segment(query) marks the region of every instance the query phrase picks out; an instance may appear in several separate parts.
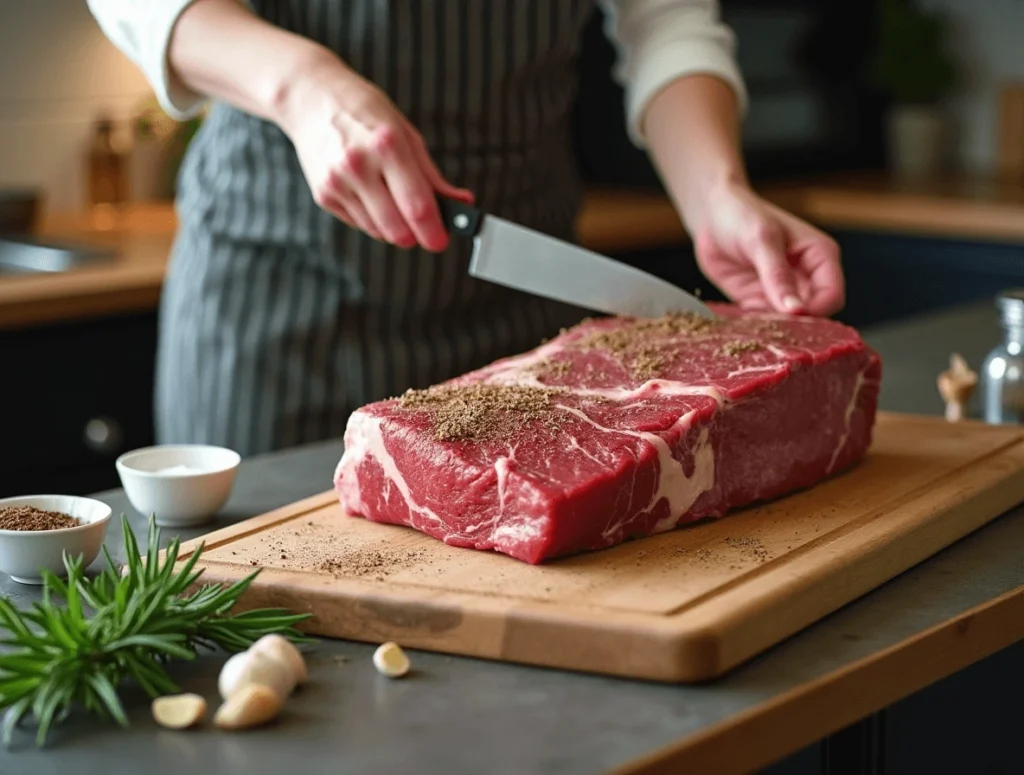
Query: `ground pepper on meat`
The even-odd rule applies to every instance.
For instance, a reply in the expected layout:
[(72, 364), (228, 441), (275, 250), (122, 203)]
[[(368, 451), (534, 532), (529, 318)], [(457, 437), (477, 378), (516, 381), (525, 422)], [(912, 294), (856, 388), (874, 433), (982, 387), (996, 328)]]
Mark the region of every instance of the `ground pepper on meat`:
[(756, 341), (750, 340), (737, 339), (724, 343), (718, 350), (719, 354), (732, 357), (737, 357), (744, 353), (756, 351), (761, 349), (762, 345)]
[(610, 331), (597, 332), (582, 339), (575, 345), (585, 350), (604, 350), (616, 356), (630, 371), (634, 378), (641, 381), (657, 377), (663, 368), (677, 355), (668, 348), (680, 344), (680, 340), (699, 341), (718, 333), (721, 322), (690, 313), (675, 313), (652, 319), (636, 319), (620, 328)]
[(761, 335), (783, 344), (790, 341), (790, 336), (776, 321), (765, 321), (760, 323), (756, 324), (756, 331)]
[(551, 396), (559, 394), (559, 389), (507, 385), (468, 384), (436, 386), (422, 390), (409, 390), (399, 399), (402, 409), (427, 412), (431, 416), (435, 438), (442, 441), (472, 440), (477, 441), (506, 436), (534, 421), (552, 418)]
[(82, 523), (76, 518), (63, 512), (44, 510), (29, 506), (8, 506), (0, 509), (0, 529), (5, 530), (30, 531), (43, 531), (68, 528), (77, 526)]
[(599, 332), (584, 338), (579, 344), (583, 349), (604, 349), (620, 355), (626, 354), (636, 347), (648, 344), (653, 340), (686, 336), (701, 335), (713, 333), (719, 326), (721, 322), (690, 313), (678, 313), (650, 319), (635, 319), (628, 324), (611, 331)]
[(571, 373), (573, 366), (571, 362), (558, 360), (543, 359), (528, 369), (531, 374), (540, 380), (557, 379), (561, 379)]
[(632, 359), (630, 367), (634, 378), (638, 380), (646, 380), (657, 376), (666, 363), (665, 357), (654, 348), (642, 348)]

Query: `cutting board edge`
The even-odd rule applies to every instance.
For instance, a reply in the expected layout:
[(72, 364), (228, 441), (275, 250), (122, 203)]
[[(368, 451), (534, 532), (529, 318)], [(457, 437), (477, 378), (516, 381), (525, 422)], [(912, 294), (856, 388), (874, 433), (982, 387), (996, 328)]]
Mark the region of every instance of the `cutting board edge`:
[[(329, 591), (309, 574), (268, 568), (261, 573), (261, 584), (252, 584), (235, 608), (239, 612), (258, 607), (285, 607), (293, 611), (317, 613), (298, 628), (310, 635), (373, 644), (392, 640), (408, 648), (555, 669), (669, 683), (694, 682), (714, 677), (717, 643), (703, 631), (686, 638), (661, 619), (641, 614), (620, 618), (612, 626), (602, 614), (603, 609), (582, 607), (571, 610), (538, 601), (511, 602), (464, 593), (444, 593), (445, 603), (433, 605), (421, 599), (422, 588), (394, 585), (385, 596), (371, 593), (339, 595), (336, 587)], [(232, 567), (218, 562), (207, 566), (202, 583), (230, 584), (238, 579), (238, 572), (217, 573)], [(540, 644), (558, 642), (559, 648), (554, 650)], [(700, 670), (686, 669), (687, 665), (701, 664)], [(473, 637), (466, 637), (466, 629), (473, 630)], [(468, 611), (456, 603), (464, 601)]]

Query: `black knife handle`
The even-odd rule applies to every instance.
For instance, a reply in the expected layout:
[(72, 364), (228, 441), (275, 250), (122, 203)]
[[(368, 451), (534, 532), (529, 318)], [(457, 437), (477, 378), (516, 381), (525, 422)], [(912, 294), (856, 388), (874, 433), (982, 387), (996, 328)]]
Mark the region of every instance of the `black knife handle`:
[(479, 230), (483, 213), (479, 209), (460, 201), (438, 195), (437, 200), (442, 220), (449, 233), (464, 237), (474, 238)]

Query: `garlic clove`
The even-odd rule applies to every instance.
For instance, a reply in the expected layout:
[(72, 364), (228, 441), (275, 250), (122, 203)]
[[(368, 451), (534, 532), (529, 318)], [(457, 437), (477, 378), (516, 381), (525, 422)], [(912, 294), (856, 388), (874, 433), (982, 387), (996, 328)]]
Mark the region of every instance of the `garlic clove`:
[(966, 408), (978, 383), (978, 375), (969, 366), (964, 358), (958, 353), (953, 353), (950, 358), (949, 368), (938, 375), (937, 382), (938, 389), (946, 405), (945, 418), (950, 421), (958, 421), (964, 418)]
[(153, 700), (151, 707), (152, 714), (155, 720), (162, 726), (173, 729), (184, 729), (192, 726), (202, 719), (205, 715), (207, 708), (206, 700), (202, 696), (190, 693), (159, 697)]
[(408, 673), (411, 666), (410, 660), (398, 644), (391, 642), (387, 642), (378, 647), (373, 655), (373, 663), (379, 673), (391, 678), (398, 678)]
[(308, 679), (308, 673), (306, 663), (301, 653), (295, 645), (285, 637), (278, 634), (272, 633), (262, 637), (253, 644), (249, 650), (279, 661), (285, 664), (289, 669), (296, 684), (302, 684)]
[(244, 729), (264, 724), (275, 718), (280, 712), (283, 706), (282, 697), (273, 689), (263, 684), (246, 684), (226, 699), (215, 714), (214, 722), (217, 727), (231, 730)]
[(251, 684), (259, 684), (269, 687), (283, 699), (289, 696), (294, 689), (296, 682), (290, 668), (283, 663), (258, 652), (247, 650), (236, 654), (229, 658), (222, 667), (218, 681), (218, 689), (222, 698), (227, 699), (244, 687)]

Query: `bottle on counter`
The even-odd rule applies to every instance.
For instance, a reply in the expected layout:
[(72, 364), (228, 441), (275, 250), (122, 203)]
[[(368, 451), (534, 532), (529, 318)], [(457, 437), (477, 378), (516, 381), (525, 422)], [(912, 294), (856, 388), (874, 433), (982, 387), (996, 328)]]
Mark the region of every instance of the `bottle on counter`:
[(95, 124), (88, 156), (87, 171), (87, 203), (90, 209), (113, 207), (120, 205), (128, 199), (128, 159), (126, 151), (121, 146), (115, 133), (116, 128), (113, 120), (103, 115)]
[(1005, 334), (1004, 342), (992, 350), (985, 359), (982, 369), (982, 398), (985, 421), (992, 424), (1024, 424), (1024, 288), (1002, 292), (997, 298), (997, 304)]

